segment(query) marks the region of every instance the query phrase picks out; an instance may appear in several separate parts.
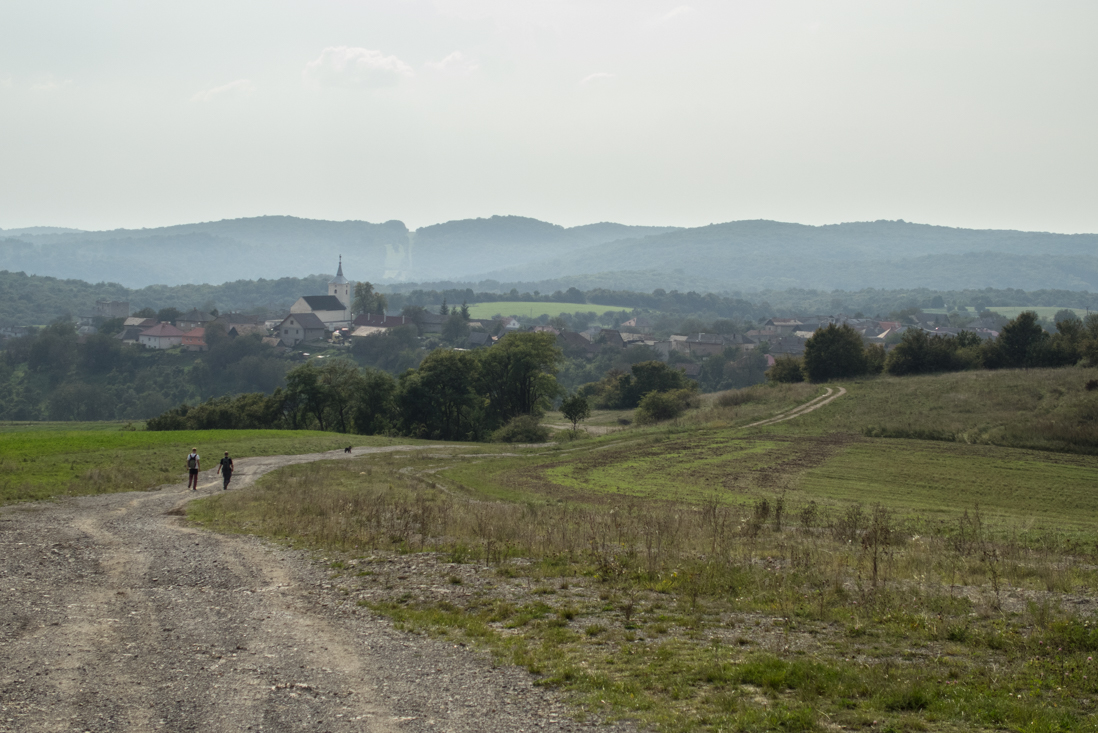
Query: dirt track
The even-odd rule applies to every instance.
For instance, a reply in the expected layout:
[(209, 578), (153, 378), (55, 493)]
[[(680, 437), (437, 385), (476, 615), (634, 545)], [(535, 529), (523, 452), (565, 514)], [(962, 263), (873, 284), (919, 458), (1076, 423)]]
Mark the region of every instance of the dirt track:
[[(195, 495), (180, 484), (156, 491), (106, 495), (0, 509), (0, 731), (494, 731), (622, 729), (574, 722), (557, 694), (533, 685), (532, 677), (517, 668), (495, 667), (482, 655), (441, 642), (393, 631), (386, 622), (342, 600), (326, 581), (325, 569), (304, 554), (245, 537), (219, 535), (183, 525), (179, 509)], [(269, 470), (294, 463), (346, 457), (341, 452), (240, 460), (232, 487), (237, 490)], [(208, 470), (202, 474), (198, 496), (221, 490), (221, 480)], [(355, 450), (355, 454), (411, 449), (399, 447)]]

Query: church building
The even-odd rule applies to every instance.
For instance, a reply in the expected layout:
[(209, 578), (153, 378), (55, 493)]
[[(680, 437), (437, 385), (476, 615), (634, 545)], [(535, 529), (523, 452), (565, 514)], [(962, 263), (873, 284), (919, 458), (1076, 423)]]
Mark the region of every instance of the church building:
[(350, 326), (352, 321), (351, 309), (355, 283), (344, 277), (340, 258), (337, 274), (328, 284), (328, 295), (318, 296), (302, 296), (291, 306), (290, 313), (295, 314), (313, 313), (323, 323), (326, 329), (331, 330)]

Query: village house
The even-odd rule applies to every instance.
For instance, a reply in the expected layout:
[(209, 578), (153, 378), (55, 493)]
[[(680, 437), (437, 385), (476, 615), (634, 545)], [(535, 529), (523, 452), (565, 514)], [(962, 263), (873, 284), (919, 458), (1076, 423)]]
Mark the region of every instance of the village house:
[(151, 318), (132, 316), (125, 319), (123, 323), (123, 328), (137, 327), (143, 330), (154, 326), (158, 323), (155, 318)]
[(196, 327), (183, 334), (181, 344), (186, 351), (197, 351), (201, 352), (208, 351), (208, 346), (205, 340), (205, 328), (201, 327)]
[(164, 350), (181, 345), (184, 332), (169, 323), (159, 323), (139, 333), (139, 342), (147, 348)]
[(588, 358), (595, 356), (600, 350), (598, 345), (593, 343), (581, 334), (573, 331), (561, 331), (557, 336), (557, 342), (564, 352), (571, 356), (581, 355)]
[(351, 337), (361, 338), (384, 333), (393, 328), (416, 325), (405, 316), (387, 316), (383, 314), (374, 314), (368, 313), (356, 316), (351, 327)]
[(325, 324), (314, 313), (309, 312), (305, 313), (292, 313), (283, 320), (275, 330), (276, 334), (285, 346), (293, 346), (299, 343), (325, 340), (327, 330)]
[(209, 313), (204, 312), (197, 309), (191, 309), (193, 310), (181, 316), (176, 319), (176, 326), (180, 329), (186, 332), (200, 327), (205, 328), (208, 324), (214, 320), (214, 316)]

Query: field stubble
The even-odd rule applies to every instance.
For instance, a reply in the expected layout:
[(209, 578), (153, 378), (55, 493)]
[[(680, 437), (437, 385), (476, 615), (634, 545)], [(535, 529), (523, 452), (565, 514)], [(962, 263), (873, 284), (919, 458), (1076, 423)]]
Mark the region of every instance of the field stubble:
[[(972, 506), (949, 515), (832, 500), (790, 487), (733, 491), (719, 488), (661, 499), (615, 494), (577, 482), (561, 494), (529, 483), (528, 474), (555, 457), (436, 454), (366, 458), (349, 463), (283, 469), (247, 492), (203, 500), (189, 516), (212, 528), (278, 537), (325, 551), (343, 602), (369, 606), (411, 631), (436, 633), (485, 648), (572, 692), (582, 708), (640, 720), (664, 730), (811, 730), (833, 728), (884, 730), (1092, 730), (1098, 690), (1098, 629), (1092, 617), (1098, 545), (1048, 528), (1020, 530), (1015, 520)], [(622, 458), (613, 439), (587, 441), (576, 457), (612, 465)], [(631, 439), (630, 452), (658, 452), (676, 437), (640, 433)], [(791, 480), (815, 469), (793, 462), (783, 471)], [(488, 493), (480, 488), (517, 478), (517, 483)], [(834, 439), (840, 453), (850, 441), (876, 443), (857, 437)], [(458, 480), (480, 475), (478, 486)]]

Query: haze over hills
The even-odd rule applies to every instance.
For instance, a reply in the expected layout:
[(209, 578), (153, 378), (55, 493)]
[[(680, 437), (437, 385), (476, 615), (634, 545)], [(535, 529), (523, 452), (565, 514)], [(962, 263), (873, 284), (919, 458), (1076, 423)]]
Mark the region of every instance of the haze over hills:
[(0, 269), (91, 281), (117, 282), (130, 287), (209, 283), (333, 272), (340, 254), (348, 277), (377, 283), (515, 281), (574, 283), (582, 288), (724, 290), (905, 288), (922, 287), (937, 289), (993, 288), (1098, 290), (1098, 235), (963, 229), (889, 221), (814, 226), (768, 221), (739, 221), (694, 228), (643, 227), (604, 223), (568, 228), (530, 218), (507, 216), (452, 221), (409, 231), (402, 222), (322, 221), (283, 216), (266, 216), (147, 229), (92, 232), (45, 227), (0, 231)]

